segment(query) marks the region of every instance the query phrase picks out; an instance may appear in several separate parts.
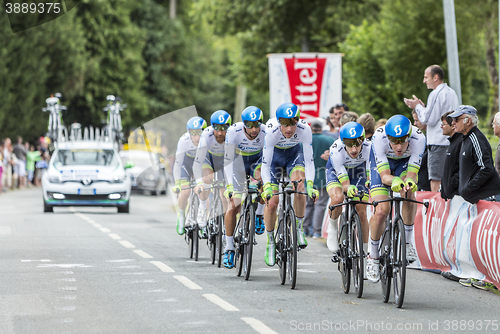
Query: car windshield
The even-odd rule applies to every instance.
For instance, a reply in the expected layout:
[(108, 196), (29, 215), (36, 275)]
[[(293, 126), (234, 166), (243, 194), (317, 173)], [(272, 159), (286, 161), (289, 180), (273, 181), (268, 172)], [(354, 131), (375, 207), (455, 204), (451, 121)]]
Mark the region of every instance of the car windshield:
[(117, 165), (118, 161), (115, 155), (113, 150), (93, 149), (66, 149), (62, 150), (59, 150), (56, 157), (55, 156), (54, 165), (57, 167), (63, 166), (86, 165), (113, 166)]

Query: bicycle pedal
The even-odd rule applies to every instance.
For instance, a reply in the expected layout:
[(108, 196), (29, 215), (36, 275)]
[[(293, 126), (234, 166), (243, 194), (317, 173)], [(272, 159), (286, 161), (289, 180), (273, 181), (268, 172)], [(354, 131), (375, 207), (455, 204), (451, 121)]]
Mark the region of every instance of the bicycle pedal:
[(332, 258), (331, 259), (332, 262), (334, 263), (338, 263), (340, 260), (337, 254), (333, 254)]

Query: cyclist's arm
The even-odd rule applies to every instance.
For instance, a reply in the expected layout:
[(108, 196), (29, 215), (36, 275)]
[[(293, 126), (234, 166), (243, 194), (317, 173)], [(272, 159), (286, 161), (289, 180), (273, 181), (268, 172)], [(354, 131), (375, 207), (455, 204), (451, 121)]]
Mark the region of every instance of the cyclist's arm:
[(264, 145), (263, 152), (262, 168), (261, 177), (264, 185), (269, 182), (271, 182), (271, 166), (273, 158), (274, 151), (274, 147), (276, 143), (275, 137), (273, 136), (272, 131), (266, 132)]
[(182, 137), (181, 137), (178, 142), (175, 158), (173, 170), (173, 176), (175, 181), (176, 181), (180, 180), (181, 174), (181, 167), (184, 160), (185, 154), (187, 152), (183, 152), (182, 147)]
[(413, 127), (412, 135), (410, 139), (411, 141), (411, 154), (410, 158), (408, 162), (407, 174), (406, 178), (410, 178), (417, 183), (417, 177), (421, 164), (422, 157), (424, 153), (425, 149), (426, 142), (425, 140), (425, 136), (420, 130), (415, 127)]
[(202, 167), (204, 161), (208, 150), (208, 145), (206, 140), (205, 131), (204, 131), (201, 136), (193, 165), (193, 173), (196, 180), (197, 185), (202, 184), (203, 184), (203, 179), (202, 181), (203, 176)]
[(310, 181), (314, 182), (315, 176), (315, 168), (313, 155), (312, 142), (312, 133), (309, 127), (309, 131), (305, 131), (304, 141), (303, 142), (303, 148), (305, 168), (305, 175), (306, 181)]
[(236, 146), (233, 142), (235, 136), (235, 132), (230, 129), (227, 132), (226, 136), (225, 145), (224, 152), (225, 150), (224, 161), (224, 172), (226, 181), (226, 185), (233, 185), (233, 175), (235, 156), (235, 150)]

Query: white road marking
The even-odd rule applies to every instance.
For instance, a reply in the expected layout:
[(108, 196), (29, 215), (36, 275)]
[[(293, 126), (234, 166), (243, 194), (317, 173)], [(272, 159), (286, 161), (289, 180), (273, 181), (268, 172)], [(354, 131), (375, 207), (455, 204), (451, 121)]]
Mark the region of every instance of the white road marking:
[(173, 277), (190, 289), (194, 289), (199, 290), (203, 288), (201, 287), (187, 278), (188, 277), (178, 275), (174, 275)]
[(117, 267), (120, 269), (127, 269), (140, 268), (140, 266), (136, 265), (131, 265), (127, 266), (123, 266)]
[(278, 333), (274, 331), (260, 321), (254, 318), (248, 317), (242, 317), (241, 319), (249, 325), (255, 330), (259, 333), (264, 334), (278, 334)]
[(74, 295), (65, 295), (67, 296), (63, 296), (62, 299), (67, 300), (76, 300), (76, 297), (78, 296)]
[(214, 294), (203, 294), (204, 297), (210, 301), (223, 309), (227, 311), (238, 311), (239, 313), (239, 309), (227, 302), (222, 299), (216, 295)]
[(126, 248), (135, 248), (135, 246), (129, 242), (124, 240), (119, 240), (118, 242), (123, 246)]
[(0, 235), (8, 235), (12, 234), (12, 230), (10, 226), (0, 226)]
[(51, 262), (51, 260), (46, 259), (36, 260), (32, 260), (26, 259), (28, 260), (21, 260), (21, 262)]
[(128, 262), (135, 261), (135, 259), (120, 259), (116, 260), (107, 260), (105, 261), (111, 263), (115, 263)]
[(75, 273), (72, 271), (64, 271), (60, 272), (60, 274), (64, 274), (71, 275)]
[(61, 287), (58, 289), (62, 290), (67, 291), (76, 291), (77, 289), (77, 287)]
[(104, 233), (108, 233), (111, 231), (107, 228), (99, 228), (100, 231)]
[(163, 272), (175, 272), (174, 270), (167, 265), (159, 261), (150, 261), (150, 263), (151, 263), (157, 267)]
[(89, 268), (93, 266), (88, 266), (84, 264), (41, 264), (36, 267), (43, 268), (49, 268), (53, 267), (66, 268), (72, 268), (76, 267), (83, 268)]
[(156, 281), (152, 279), (147, 279), (149, 280), (144, 280), (128, 281), (122, 281), (123, 284), (130, 284), (147, 283), (155, 283)]
[(67, 306), (63, 307), (57, 308), (57, 310), (62, 311), (74, 311), (76, 310), (76, 306)]
[(92, 224), (92, 225), (97, 228), (101, 228), (102, 226), (102, 225), (95, 223)]
[(143, 258), (152, 258), (154, 257), (145, 252), (141, 250), (134, 250), (133, 252), (135, 253)]
[(128, 273), (123, 273), (121, 274), (125, 276), (132, 275), (145, 275), (148, 273), (140, 272), (132, 272)]
[(58, 281), (69, 282), (76, 282), (76, 279), (74, 278), (63, 278), (61, 279), (57, 279)]
[(112, 233), (109, 233), (111, 234), (107, 234), (113, 239), (115, 240), (119, 240), (122, 238), (116, 234)]

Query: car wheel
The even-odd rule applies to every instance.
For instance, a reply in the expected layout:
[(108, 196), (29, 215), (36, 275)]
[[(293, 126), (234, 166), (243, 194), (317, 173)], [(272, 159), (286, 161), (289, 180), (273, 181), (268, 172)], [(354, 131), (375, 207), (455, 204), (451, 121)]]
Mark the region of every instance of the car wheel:
[(44, 213), (51, 212), (53, 212), (53, 207), (52, 205), (48, 205), (45, 201), (44, 199)]
[(126, 205), (118, 206), (117, 205), (118, 213), (129, 213), (129, 208), (130, 200), (129, 200)]

